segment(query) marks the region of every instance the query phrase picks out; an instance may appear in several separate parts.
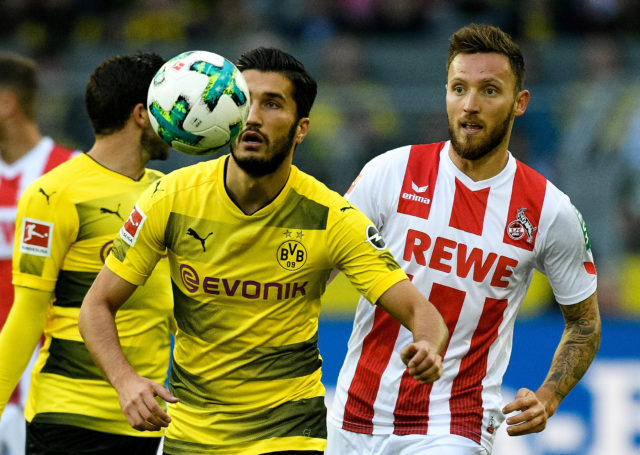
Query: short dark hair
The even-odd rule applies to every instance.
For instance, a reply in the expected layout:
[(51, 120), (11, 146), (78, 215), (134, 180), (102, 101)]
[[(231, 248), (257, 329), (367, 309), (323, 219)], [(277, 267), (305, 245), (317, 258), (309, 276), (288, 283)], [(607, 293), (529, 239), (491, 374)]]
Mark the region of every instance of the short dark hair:
[(236, 65), (240, 71), (243, 71), (252, 69), (264, 72), (276, 72), (281, 73), (292, 82), (293, 88), (293, 97), (297, 107), (298, 119), (308, 117), (317, 93), (317, 84), (313, 77), (307, 72), (303, 64), (291, 55), (279, 49), (260, 47), (255, 49), (248, 51), (241, 55), (237, 61)]
[(140, 102), (146, 107), (148, 90), (153, 78), (165, 61), (160, 55), (153, 53), (137, 53), (128, 55), (119, 55), (111, 57), (99, 64), (90, 75), (85, 94), (85, 105), (95, 135), (105, 135), (114, 133), (122, 129), (135, 106)]
[(30, 120), (36, 121), (36, 109), (38, 93), (38, 72), (35, 60), (17, 54), (12, 52), (0, 52), (0, 88), (12, 91), (17, 97), (24, 113)]
[(524, 84), (525, 65), (523, 55), (518, 45), (514, 42), (509, 34), (494, 26), (482, 24), (472, 24), (460, 29), (451, 36), (446, 69), (448, 70), (453, 59), (460, 53), (466, 54), (483, 53), (496, 53), (504, 55), (508, 58), (512, 70), (515, 77), (515, 85), (516, 91), (521, 91)]

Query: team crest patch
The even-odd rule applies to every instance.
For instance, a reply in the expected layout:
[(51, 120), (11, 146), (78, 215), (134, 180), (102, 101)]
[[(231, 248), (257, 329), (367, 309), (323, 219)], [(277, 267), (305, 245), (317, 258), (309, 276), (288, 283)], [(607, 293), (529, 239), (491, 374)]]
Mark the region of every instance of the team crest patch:
[(138, 236), (141, 228), (147, 217), (139, 208), (136, 204), (132, 210), (127, 220), (123, 226), (120, 231), (120, 236), (124, 242), (131, 246), (134, 246)]
[(378, 230), (374, 225), (368, 225), (366, 231), (366, 241), (370, 243), (375, 248), (379, 250), (385, 250), (386, 246), (385, 242)]
[(516, 219), (510, 222), (507, 228), (507, 235), (513, 240), (517, 241), (524, 238), (529, 243), (533, 243), (534, 233), (537, 229), (525, 214), (526, 208), (521, 208), (517, 210)]
[(302, 243), (296, 240), (287, 240), (278, 247), (277, 254), (277, 259), (280, 266), (289, 271), (298, 270), (306, 263), (308, 255), (306, 248)]
[(50, 257), (51, 253), (51, 242), (53, 230), (53, 223), (43, 221), (24, 217), (22, 225), (20, 248), (20, 252), (43, 257)]

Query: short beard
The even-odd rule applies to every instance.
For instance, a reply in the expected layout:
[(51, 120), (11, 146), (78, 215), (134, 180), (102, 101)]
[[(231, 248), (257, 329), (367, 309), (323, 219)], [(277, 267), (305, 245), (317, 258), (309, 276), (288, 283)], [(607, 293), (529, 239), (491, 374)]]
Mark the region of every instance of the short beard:
[[(297, 123), (294, 123), (286, 137), (276, 140), (273, 144), (272, 149), (274, 153), (271, 157), (263, 158), (256, 157), (240, 158), (236, 155), (235, 151), (236, 143), (231, 148), (231, 154), (233, 159), (240, 168), (249, 175), (253, 177), (262, 177), (274, 173), (288, 157), (293, 146)], [(263, 136), (268, 150), (271, 148), (268, 138)]]
[(499, 146), (507, 135), (513, 116), (514, 109), (512, 108), (509, 112), (504, 120), (494, 129), (486, 140), (475, 145), (472, 139), (466, 138), (463, 142), (459, 141), (454, 132), (455, 131), (451, 121), (449, 119), (448, 126), (452, 146), (454, 150), (461, 158), (473, 161), (480, 159), (489, 154)]
[(143, 131), (140, 141), (140, 146), (149, 153), (150, 160), (167, 160), (169, 156), (169, 146), (163, 142), (161, 138), (149, 127)]

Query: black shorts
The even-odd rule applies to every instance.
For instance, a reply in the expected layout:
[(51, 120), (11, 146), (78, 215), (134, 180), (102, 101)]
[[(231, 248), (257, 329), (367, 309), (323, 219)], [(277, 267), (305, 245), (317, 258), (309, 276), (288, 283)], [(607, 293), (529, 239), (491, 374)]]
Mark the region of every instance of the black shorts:
[(137, 455), (156, 455), (161, 440), (160, 436), (156, 438), (128, 436), (106, 433), (69, 425), (53, 424), (34, 421), (26, 425), (26, 446), (25, 455), (79, 455), (83, 454), (100, 455), (126, 454)]

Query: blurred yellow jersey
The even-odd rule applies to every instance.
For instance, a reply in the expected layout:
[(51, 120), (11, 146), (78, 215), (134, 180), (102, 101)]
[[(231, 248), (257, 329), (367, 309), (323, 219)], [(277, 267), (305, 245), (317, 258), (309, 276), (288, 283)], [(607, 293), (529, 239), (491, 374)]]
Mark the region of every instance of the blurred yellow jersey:
[(374, 303), (390, 286), (406, 278), (384, 244), (372, 223), (341, 196), (293, 166), (287, 184), (270, 204), (250, 216), (243, 213), (228, 196), (224, 183), (227, 156), (174, 171), (145, 192), (130, 215), (105, 264), (128, 282), (141, 285), (166, 247), (169, 256), (178, 329), (169, 386), (181, 402), (168, 405), (172, 421), (166, 432), (164, 451), (171, 454), (252, 454), (288, 450), (324, 450), (326, 437), (324, 389), (321, 383), (321, 359), (317, 344), (320, 301), (331, 269), (340, 268), (364, 296)]
[[(13, 266), (13, 285), (53, 292), (46, 323), (45, 340), (33, 372), (25, 413), (28, 422), (36, 418), (39, 422), (67, 424), (109, 433), (146, 437), (158, 437), (158, 433), (140, 432), (130, 427), (120, 407), (116, 391), (103, 377), (90, 355), (78, 331), (78, 315), (83, 298), (103, 264), (116, 236), (141, 193), (161, 177), (161, 173), (149, 169), (138, 182), (103, 167), (87, 155), (82, 154), (64, 163), (37, 180), (28, 187), (18, 205)], [(121, 344), (128, 359), (140, 373), (161, 383), (166, 379), (170, 355), (170, 329), (173, 325), (171, 288), (167, 258), (159, 262), (146, 285), (137, 289), (117, 313), (116, 322)]]

